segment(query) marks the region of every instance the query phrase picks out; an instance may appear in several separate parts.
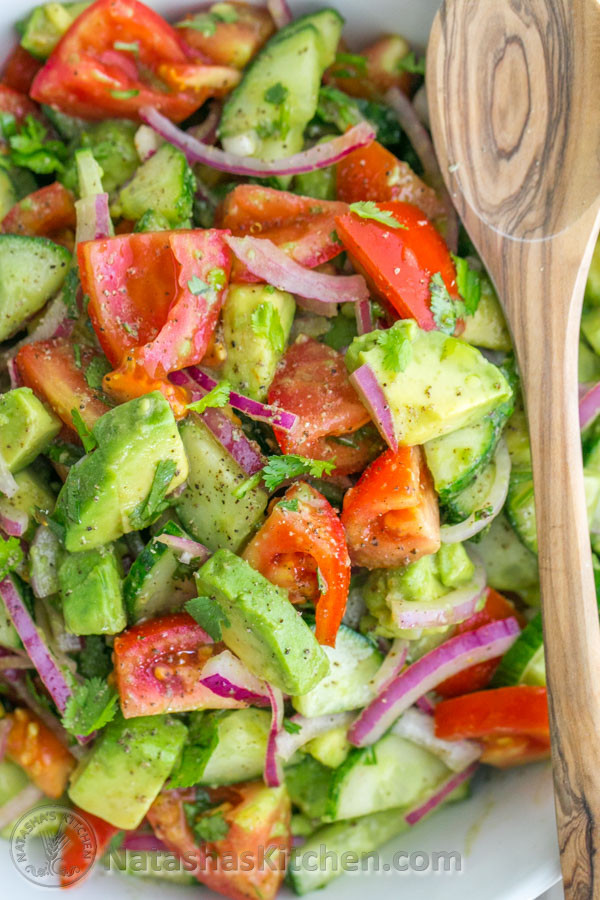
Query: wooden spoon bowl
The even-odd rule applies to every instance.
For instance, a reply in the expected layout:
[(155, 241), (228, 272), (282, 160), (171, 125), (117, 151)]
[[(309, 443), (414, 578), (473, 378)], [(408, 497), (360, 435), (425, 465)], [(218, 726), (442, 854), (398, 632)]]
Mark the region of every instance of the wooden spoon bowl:
[(521, 373), (531, 438), (557, 822), (565, 890), (567, 898), (600, 898), (600, 628), (592, 568), (581, 457), (577, 381), (578, 343), (583, 291), (600, 219), (600, 3), (596, 0), (446, 0), (432, 27), (427, 56), (427, 87), (432, 130), (441, 169), (456, 208), (498, 291), (513, 337)]

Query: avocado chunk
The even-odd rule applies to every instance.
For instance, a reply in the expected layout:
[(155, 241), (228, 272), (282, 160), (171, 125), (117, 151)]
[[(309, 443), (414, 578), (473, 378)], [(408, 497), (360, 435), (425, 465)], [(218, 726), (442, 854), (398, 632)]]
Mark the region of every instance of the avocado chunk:
[(386, 355), (376, 332), (355, 338), (346, 353), (346, 364), (351, 373), (360, 366), (367, 365), (375, 376), (390, 411), (396, 438), (400, 445), (410, 446), (419, 445), (460, 428), (474, 424), (501, 404), (511, 399), (512, 390), (502, 371), (491, 363), (475, 348), (462, 341), (438, 331), (425, 331), (419, 328), (413, 320), (403, 320), (395, 323), (389, 331), (397, 335), (398, 342), (408, 344), (404, 368), (400, 371), (390, 371), (386, 366)]
[(150, 208), (157, 216), (164, 216), (168, 223), (173, 227), (191, 218), (193, 209), (193, 201), (195, 190), (195, 178), (184, 154), (172, 145), (165, 142), (156, 152), (140, 166), (131, 181), (122, 188), (111, 208), (111, 214), (138, 221)]
[(88, 756), (84, 758), (73, 774), (68, 793), (71, 800), (83, 810), (98, 816), (120, 829), (133, 829), (138, 827), (169, 775), (181, 751), (187, 735), (187, 729), (182, 722), (169, 717), (151, 716), (125, 720), (119, 717), (107, 725)]
[(185, 528), (199, 541), (212, 550), (223, 548), (237, 551), (263, 519), (269, 496), (262, 487), (258, 486), (248, 491), (243, 498), (236, 498), (233, 491), (247, 479), (246, 474), (197, 415), (191, 413), (180, 426), (180, 433), (188, 460), (190, 472), (187, 486), (177, 502), (177, 512)]
[(196, 584), (199, 595), (210, 597), (225, 618), (222, 624), (223, 641), (246, 665), (257, 676), (265, 679), (289, 694), (297, 695), (307, 693), (327, 674), (329, 667), (327, 657), (310, 629), (289, 601), (285, 591), (274, 585), (242, 559), (228, 550), (223, 549), (216, 552), (196, 574)]
[(116, 190), (133, 176), (140, 163), (134, 141), (137, 125), (127, 120), (108, 119), (97, 123), (84, 123), (84, 128), (78, 136), (76, 149), (69, 160), (65, 170), (60, 179), (65, 186), (81, 196), (76, 158), (77, 153), (83, 148), (88, 148), (102, 170), (102, 189), (112, 195)]
[(235, 284), (230, 287), (223, 310), (223, 326), (227, 355), (223, 375), (235, 389), (259, 401), (265, 400), (278, 363), (285, 349), (294, 317), (295, 303), (291, 294), (277, 290), (268, 285)]
[(44, 60), (48, 58), (64, 33), (66, 32), (77, 16), (89, 6), (91, 2), (79, 2), (67, 3), (51, 2), (35, 7), (26, 20), (22, 30), (21, 46), (35, 57)]
[[(153, 512), (148, 507), (158, 490), (160, 500), (181, 484), (188, 475), (188, 463), (173, 414), (167, 401), (160, 392), (152, 392), (111, 409), (93, 424), (92, 434), (98, 446), (71, 467), (57, 502), (57, 516), (65, 527), (65, 547), (70, 552), (92, 549), (117, 539), (126, 533), (139, 529), (141, 512)], [(161, 475), (171, 472), (172, 476), (159, 492)], [(155, 519), (162, 510), (162, 506), (157, 504)]]
[(314, 738), (306, 744), (303, 749), (319, 762), (328, 767), (334, 769), (341, 765), (347, 757), (352, 747), (347, 738), (347, 732), (348, 730), (346, 726), (340, 726)]
[(58, 575), (65, 624), (68, 631), (78, 635), (101, 634), (117, 634), (127, 626), (123, 601), (120, 567), (113, 547), (107, 546), (75, 554), (68, 554), (59, 566)]
[(496, 293), (489, 278), (482, 272), (480, 276), (480, 283), (481, 289), (480, 300), (475, 313), (464, 317), (464, 329), (459, 338), (475, 346), (492, 350), (509, 352), (512, 348), (511, 340), (502, 308)]
[(29, 518), (29, 524), (23, 538), (28, 541), (32, 539), (37, 526), (34, 520), (34, 514), (38, 509), (48, 515), (53, 511), (57, 498), (44, 478), (32, 465), (16, 473), (14, 477), (17, 484), (17, 490), (11, 498), (0, 495), (0, 514), (8, 519), (15, 513), (25, 513)]
[(61, 428), (60, 420), (55, 416), (39, 401), (30, 388), (20, 387), (0, 395), (0, 454), (4, 459), (10, 471), (14, 473), (26, 467), (41, 453), (45, 450)]

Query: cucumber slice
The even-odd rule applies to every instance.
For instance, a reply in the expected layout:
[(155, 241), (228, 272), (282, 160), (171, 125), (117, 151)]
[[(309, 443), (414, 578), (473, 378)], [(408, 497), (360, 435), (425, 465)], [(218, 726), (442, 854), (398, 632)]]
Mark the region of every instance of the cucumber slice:
[(322, 647), (330, 662), (329, 673), (311, 691), (304, 695), (292, 697), (292, 704), (297, 711), (307, 717), (311, 717), (336, 713), (362, 708), (373, 699), (374, 693), (370, 682), (382, 663), (384, 657), (370, 639), (342, 624), (338, 632), (335, 647)]
[(513, 591), (519, 594), (525, 601), (534, 605), (539, 605), (539, 582), (537, 557), (526, 548), (517, 536), (504, 515), (499, 515), (492, 523), (490, 529), (477, 545), (477, 550), (483, 561), (488, 577), (488, 585), (499, 591)]
[(546, 686), (546, 677), (541, 614), (539, 612), (528, 624), (511, 647), (503, 657), (494, 675), (491, 686), (496, 687), (523, 684), (542, 686)]
[(297, 807), (310, 819), (322, 819), (326, 811), (332, 775), (331, 769), (310, 756), (305, 756), (301, 762), (285, 769), (285, 785), (293, 805)]
[(487, 501), (491, 488), (495, 480), (496, 470), (496, 463), (492, 461), (479, 472), (472, 484), (462, 491), (444, 505), (445, 520), (447, 524), (456, 524), (462, 522), (478, 510), (485, 516)]
[(503, 435), (507, 445), (511, 459), (511, 466), (513, 470), (531, 470), (531, 453), (527, 421), (522, 404), (519, 404), (508, 421), (504, 430)]
[(497, 441), (499, 432), (491, 416), (474, 425), (465, 427), (427, 442), (424, 447), (428, 467), (433, 477), (435, 489), (442, 504), (448, 504), (459, 494), (468, 487), (492, 457)]
[(66, 32), (77, 16), (89, 6), (90, 2), (61, 3), (53, 2), (41, 5), (35, 8), (25, 22), (21, 40), (21, 46), (34, 56), (40, 59), (47, 59), (50, 55), (62, 36)]
[(170, 144), (164, 143), (156, 153), (140, 166), (132, 180), (121, 189), (115, 202), (111, 207), (111, 216), (121, 216), (133, 220), (139, 220), (150, 208), (157, 215), (164, 216), (171, 226), (177, 226), (191, 218), (195, 188), (195, 177), (183, 153)]
[(320, 48), (319, 61), (323, 70), (329, 67), (335, 60), (335, 56), (344, 22), (343, 17), (334, 8), (326, 8), (314, 13), (309, 13), (299, 17), (278, 32), (271, 40), (271, 45), (286, 39), (308, 25), (313, 27), (318, 31)]
[(4, 340), (16, 332), (29, 318), (40, 310), (51, 296), (59, 290), (66, 276), (71, 256), (67, 249), (45, 238), (20, 235), (0, 234), (0, 341)]
[(537, 540), (533, 482), (532, 473), (527, 471), (510, 473), (511, 475), (505, 509), (506, 515), (515, 532), (526, 547), (532, 552), (537, 554), (538, 547)]

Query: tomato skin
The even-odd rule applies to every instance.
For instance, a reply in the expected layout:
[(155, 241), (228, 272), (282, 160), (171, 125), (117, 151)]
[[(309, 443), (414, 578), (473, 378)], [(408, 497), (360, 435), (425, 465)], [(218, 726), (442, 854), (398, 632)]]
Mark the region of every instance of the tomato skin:
[(93, 863), (101, 857), (107, 849), (113, 837), (118, 833), (119, 829), (96, 816), (75, 806), (73, 811), (82, 816), (88, 825), (92, 828), (96, 841), (95, 859), (91, 861), (87, 856), (89, 852), (89, 843), (87, 837), (83, 838), (74, 824), (66, 824), (64, 831), (67, 840), (61, 854), (60, 879), (60, 887), (65, 888), (81, 883), (83, 871), (85, 878), (92, 869)]
[[(58, 242), (65, 243), (64, 229), (74, 229), (76, 224), (74, 200), (72, 193), (59, 182), (55, 182), (32, 193), (14, 205), (1, 222), (0, 229), (2, 233), (49, 237), (53, 241), (62, 236), (63, 240)], [(70, 249), (72, 249), (73, 236), (71, 231)]]
[(201, 104), (209, 97), (223, 97), (239, 84), (241, 76), (238, 70), (232, 67), (211, 65), (202, 65), (190, 62), (185, 63), (161, 63), (158, 67), (158, 74), (173, 91), (189, 91), (195, 93)]
[(18, 124), (21, 124), (28, 114), (40, 119), (42, 115), (37, 105), (31, 101), (27, 95), (14, 89), (6, 84), (0, 83), (0, 111), (13, 115)]
[(311, 338), (300, 337), (285, 353), (269, 389), (268, 401), (297, 414), (299, 422), (291, 433), (275, 429), (276, 438), (283, 453), (296, 454), (335, 462), (334, 475), (345, 475), (362, 470), (377, 452), (380, 445), (378, 437), (366, 435), (357, 441), (357, 446), (346, 446), (327, 439), (353, 433), (371, 420), (350, 382), (342, 354)]
[[(175, 122), (185, 119), (200, 106), (204, 98), (194, 91), (174, 92), (159, 89), (151, 84), (161, 63), (185, 63), (189, 61), (185, 45), (176, 31), (154, 11), (136, 0), (97, 0), (88, 9), (81, 13), (59, 42), (44, 66), (35, 77), (30, 92), (32, 99), (55, 106), (65, 113), (87, 119), (102, 119), (112, 116), (138, 120), (138, 110), (145, 105), (152, 105)], [(138, 54), (114, 50), (115, 41), (138, 44)], [(150, 70), (151, 76), (147, 80), (141, 73)]]
[(345, 495), (341, 520), (345, 528), (348, 547), (352, 563), (372, 569), (407, 565), (423, 556), (436, 552), (440, 546), (439, 509), (431, 478), (420, 447), (400, 447), (397, 451), (387, 450), (368, 467), (359, 480)]
[(241, 708), (248, 704), (226, 697), (220, 697), (200, 683), (202, 668), (209, 659), (224, 649), (222, 644), (215, 644), (186, 612), (149, 620), (129, 628), (115, 638), (114, 647), (115, 673), (124, 718), (206, 708), (214, 709)]
[(433, 189), (418, 176), (405, 161), (399, 159), (377, 141), (373, 141), (368, 146), (355, 150), (336, 165), (336, 187), (338, 199), (350, 203), (365, 201), (383, 202), (396, 201), (414, 204), (430, 219), (434, 219), (445, 214), (444, 208)]
[(364, 274), (372, 290), (395, 309), (401, 318), (414, 318), (421, 329), (431, 330), (436, 327), (430, 308), (430, 282), (433, 275), (439, 272), (451, 296), (458, 300), (455, 266), (444, 241), (419, 208), (409, 203), (385, 202), (377, 205), (390, 212), (404, 228), (391, 228), (373, 220), (363, 219), (352, 213), (335, 218), (337, 231), (356, 268)]
[(503, 769), (522, 764), (541, 761), (550, 757), (550, 744), (549, 739), (538, 739), (523, 735), (498, 735), (500, 736), (481, 739), (484, 749), (480, 758), (481, 762)]
[(6, 754), (25, 771), (34, 784), (48, 796), (58, 798), (64, 793), (70, 773), (74, 769), (76, 761), (69, 751), (49, 728), (30, 710), (23, 708), (18, 708), (7, 716), (11, 723), (6, 745)]
[(414, 75), (399, 68), (398, 64), (411, 48), (403, 37), (393, 34), (382, 37), (373, 44), (362, 50), (360, 54), (367, 63), (360, 66), (353, 65), (351, 61), (342, 61), (333, 64), (325, 74), (324, 80), (350, 96), (372, 100), (380, 100), (389, 88), (397, 87), (405, 93), (410, 93), (417, 81)]
[[(436, 692), (445, 698), (452, 697), (483, 689), (489, 684), (500, 661), (501, 656), (472, 666), (447, 679), (436, 687)], [(488, 587), (486, 602), (482, 610), (476, 613), (456, 627), (455, 634), (465, 633), (495, 621), (515, 616), (522, 627), (526, 624), (525, 620), (510, 601), (492, 589)]]
[[(235, 10), (237, 17), (235, 22), (216, 21), (214, 29), (207, 29), (212, 33), (206, 33), (195, 28), (178, 28), (182, 38), (190, 48), (220, 66), (231, 66), (242, 70), (275, 30), (273, 20), (266, 9), (250, 6), (244, 3), (229, 3)], [(185, 17), (184, 21), (195, 18), (192, 14)]]
[[(260, 782), (249, 782), (222, 788), (207, 789), (212, 802), (222, 801), (220, 808), (230, 831), (222, 840), (197, 845), (185, 815), (183, 803), (194, 803), (195, 789), (162, 791), (152, 805), (147, 817), (155, 833), (170, 849), (181, 857), (187, 870), (192, 872), (200, 883), (233, 900), (274, 900), (284, 877), (286, 860), (291, 847), (290, 817), (291, 811), (289, 798), (284, 788), (268, 788)], [(271, 801), (271, 810), (265, 815), (266, 803), (260, 803), (263, 798)], [(261, 818), (249, 814), (253, 808), (262, 810)], [(227, 864), (228, 859), (233, 861), (233, 865)]]
[(30, 87), (35, 76), (44, 63), (34, 57), (18, 43), (10, 55), (4, 67), (1, 78), (2, 82), (9, 87), (24, 94), (28, 94)]
[[(287, 503), (296, 501), (297, 510), (287, 509), (276, 503), (267, 519), (241, 555), (274, 584), (288, 588), (291, 602), (304, 602), (307, 591), (299, 589), (298, 582), (304, 582), (310, 597), (316, 604), (316, 635), (318, 642), (335, 647), (335, 638), (345, 610), (350, 582), (351, 568), (343, 527), (335, 511), (324, 497), (307, 483), (296, 483), (287, 490), (284, 498)], [(327, 587), (323, 594), (319, 591), (316, 572), (317, 567)], [(289, 572), (291, 566), (294, 578), (290, 583)]]
[(99, 417), (110, 409), (88, 385), (85, 376), (85, 370), (91, 361), (100, 355), (92, 348), (84, 345), (80, 345), (81, 361), (81, 368), (79, 368), (73, 351), (72, 341), (66, 337), (58, 337), (25, 345), (17, 353), (16, 364), (25, 385), (31, 388), (41, 400), (48, 403), (72, 432), (70, 439), (80, 442), (72, 420), (71, 409), (76, 408), (87, 426), (91, 428)]

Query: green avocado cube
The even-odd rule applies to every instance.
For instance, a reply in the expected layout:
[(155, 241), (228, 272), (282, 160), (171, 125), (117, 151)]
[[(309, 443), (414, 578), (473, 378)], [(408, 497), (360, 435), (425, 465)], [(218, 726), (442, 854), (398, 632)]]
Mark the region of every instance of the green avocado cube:
[(8, 519), (15, 513), (25, 513), (29, 518), (29, 523), (23, 538), (27, 541), (32, 541), (37, 525), (33, 517), (36, 510), (42, 511), (46, 514), (50, 514), (54, 509), (56, 499), (55, 495), (42, 476), (38, 473), (32, 465), (16, 473), (14, 477), (17, 484), (17, 490), (11, 498), (0, 495), (0, 514)]
[(59, 567), (58, 576), (65, 625), (68, 631), (78, 635), (101, 634), (117, 634), (126, 627), (120, 567), (113, 547), (108, 546), (66, 556)]
[(61, 421), (49, 411), (33, 393), (30, 388), (20, 387), (0, 395), (0, 454), (4, 459), (10, 471), (14, 473), (29, 465), (37, 456), (45, 450), (61, 428)]
[(419, 328), (413, 320), (403, 320), (395, 323), (389, 331), (398, 335), (398, 343), (409, 343), (402, 370), (390, 369), (386, 352), (377, 331), (354, 339), (346, 354), (346, 364), (351, 373), (366, 364), (374, 374), (391, 414), (396, 439), (400, 445), (409, 446), (420, 445), (435, 438), (476, 422), (512, 397), (512, 389), (502, 372), (485, 358), (477, 349), (462, 341), (438, 331), (425, 331)]
[(242, 559), (229, 550), (221, 549), (212, 556), (195, 575), (199, 595), (208, 596), (215, 602), (216, 612), (222, 613), (222, 635), (224, 643), (237, 655), (253, 673), (278, 687), (286, 693), (296, 695), (308, 693), (329, 671), (329, 660), (311, 630), (290, 602), (284, 590), (274, 585)]
[(133, 829), (138, 827), (170, 774), (185, 742), (187, 729), (181, 721), (166, 716), (150, 716), (124, 720), (120, 716), (108, 724), (90, 753), (82, 761), (73, 774), (68, 792), (70, 799), (84, 811), (98, 816), (120, 829)]

